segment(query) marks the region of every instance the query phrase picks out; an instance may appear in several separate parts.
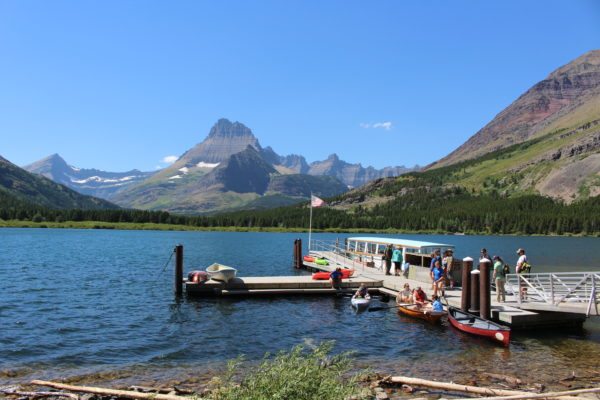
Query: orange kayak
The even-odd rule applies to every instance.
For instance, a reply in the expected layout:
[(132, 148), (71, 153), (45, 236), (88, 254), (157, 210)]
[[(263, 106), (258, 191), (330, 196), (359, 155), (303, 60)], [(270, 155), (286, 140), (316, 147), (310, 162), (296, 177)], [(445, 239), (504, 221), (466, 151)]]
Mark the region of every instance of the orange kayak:
[[(328, 280), (330, 275), (330, 272), (317, 272), (312, 274), (312, 279), (315, 280)], [(342, 274), (342, 279), (347, 279), (351, 277), (354, 274), (355, 270), (353, 269), (343, 269), (341, 270)]]
[(315, 258), (311, 256), (307, 255), (306, 254), (303, 258), (304, 261), (309, 262), (315, 262)]

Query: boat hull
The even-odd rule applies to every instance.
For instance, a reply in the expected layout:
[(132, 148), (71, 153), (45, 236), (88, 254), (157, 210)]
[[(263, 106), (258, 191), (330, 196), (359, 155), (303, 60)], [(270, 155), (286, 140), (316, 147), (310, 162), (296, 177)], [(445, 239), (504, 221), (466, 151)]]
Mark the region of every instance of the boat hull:
[(474, 335), (485, 337), (495, 342), (508, 346), (510, 342), (510, 328), (501, 325), (481, 318), (477, 316), (464, 312), (454, 307), (449, 307), (448, 318), (452, 326), (464, 332)]
[(420, 319), (425, 320), (432, 323), (438, 323), (442, 317), (447, 314), (444, 312), (438, 312), (430, 310), (424, 309), (417, 309), (417, 307), (413, 305), (409, 306), (398, 306), (398, 312), (404, 315), (411, 317)]
[(206, 271), (210, 279), (226, 282), (228, 282), (236, 277), (237, 270), (234, 268), (215, 263), (208, 267)]
[(370, 304), (370, 297), (364, 298), (358, 298), (354, 296), (353, 296), (351, 300), (351, 303), (352, 307), (358, 310), (364, 310), (368, 308)]

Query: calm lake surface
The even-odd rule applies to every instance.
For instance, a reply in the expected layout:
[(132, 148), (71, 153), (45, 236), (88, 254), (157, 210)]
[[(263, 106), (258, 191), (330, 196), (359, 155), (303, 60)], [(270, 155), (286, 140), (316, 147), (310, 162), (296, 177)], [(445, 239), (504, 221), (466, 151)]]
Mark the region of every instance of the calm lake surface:
[[(597, 320), (588, 320), (583, 331), (516, 333), (509, 349), (500, 348), (490, 343), (459, 333), (447, 325), (433, 326), (401, 317), (393, 310), (356, 314), (351, 311), (349, 299), (328, 297), (255, 299), (183, 299), (177, 302), (173, 295), (172, 262), (163, 270), (175, 244), (184, 244), (184, 270), (203, 269), (213, 262), (236, 266), (241, 276), (307, 274), (291, 268), (292, 246), (295, 238), (307, 239), (307, 234), (36, 229), (0, 229), (0, 383), (21, 382), (34, 378), (92, 377), (90, 381), (131, 382), (160, 380), (205, 374), (222, 367), (225, 361), (242, 354), (251, 360), (258, 360), (267, 352), (274, 352), (300, 344), (312, 345), (325, 340), (336, 340), (335, 351), (355, 350), (358, 363), (383, 371), (423, 377), (452, 379), (460, 374), (475, 374), (483, 370), (506, 371), (524, 368), (539, 381), (545, 377), (551, 380), (558, 367), (564, 377), (574, 370), (583, 373), (598, 368), (600, 357), (600, 325)], [(517, 247), (524, 247), (536, 271), (600, 270), (600, 238), (454, 236), (432, 235), (401, 235), (408, 238), (453, 244), (458, 257), (477, 256), (481, 247), (487, 247), (491, 254), (499, 254), (514, 266)], [(313, 239), (334, 240), (358, 235), (336, 234), (313, 234)]]

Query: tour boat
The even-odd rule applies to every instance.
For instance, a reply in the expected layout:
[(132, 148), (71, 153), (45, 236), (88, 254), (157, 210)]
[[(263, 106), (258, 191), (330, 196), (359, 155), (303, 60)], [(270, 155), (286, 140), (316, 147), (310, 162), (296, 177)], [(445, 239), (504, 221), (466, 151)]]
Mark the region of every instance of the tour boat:
[[(312, 279), (315, 280), (326, 280), (330, 279), (330, 276), (331, 272), (330, 272), (320, 271), (322, 272), (317, 272), (312, 274)], [(355, 270), (353, 269), (342, 269), (341, 271), (342, 275), (342, 279), (347, 279), (351, 277), (354, 274)]]
[(504, 346), (508, 346), (510, 341), (510, 328), (469, 313), (461, 311), (460, 309), (450, 306), (448, 310), (448, 319), (453, 326), (462, 331), (475, 335), (486, 337), (503, 344)]
[(371, 300), (371, 298), (369, 294), (368, 294), (364, 297), (356, 297), (356, 295), (352, 295), (351, 303), (352, 307), (360, 311), (364, 310), (368, 308)]
[(232, 279), (236, 277), (237, 270), (234, 268), (216, 263), (214, 263), (206, 269), (206, 271), (211, 279), (216, 280), (227, 282)]
[(411, 304), (409, 305), (403, 305), (398, 307), (398, 312), (408, 316), (416, 318), (421, 319), (434, 323), (438, 322), (443, 316), (447, 314), (445, 311), (434, 311), (430, 308), (425, 306), (419, 306), (415, 304)]

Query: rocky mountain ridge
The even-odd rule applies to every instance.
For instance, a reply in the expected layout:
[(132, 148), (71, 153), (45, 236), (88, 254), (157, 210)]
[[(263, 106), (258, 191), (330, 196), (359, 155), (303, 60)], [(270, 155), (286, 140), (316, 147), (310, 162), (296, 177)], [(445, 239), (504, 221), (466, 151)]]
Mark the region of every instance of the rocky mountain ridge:
[(23, 167), (26, 171), (40, 175), (52, 180), (57, 183), (64, 185), (80, 193), (105, 199), (110, 199), (117, 193), (148, 178), (154, 174), (154, 172), (143, 172), (135, 169), (127, 172), (110, 172), (94, 169), (82, 169), (74, 167), (68, 164), (60, 155), (55, 153), (43, 159)]
[(107, 201), (89, 196), (83, 195), (51, 180), (42, 176), (28, 172), (0, 156), (0, 190), (2, 197), (30, 204), (43, 206), (54, 209), (115, 209), (119, 207)]
[(593, 120), (600, 109), (600, 50), (593, 50), (550, 73), (547, 77), (530, 88), (479, 131), (446, 157), (432, 164), (429, 168), (437, 168), (472, 158), (519, 143), (567, 126), (571, 127)]

